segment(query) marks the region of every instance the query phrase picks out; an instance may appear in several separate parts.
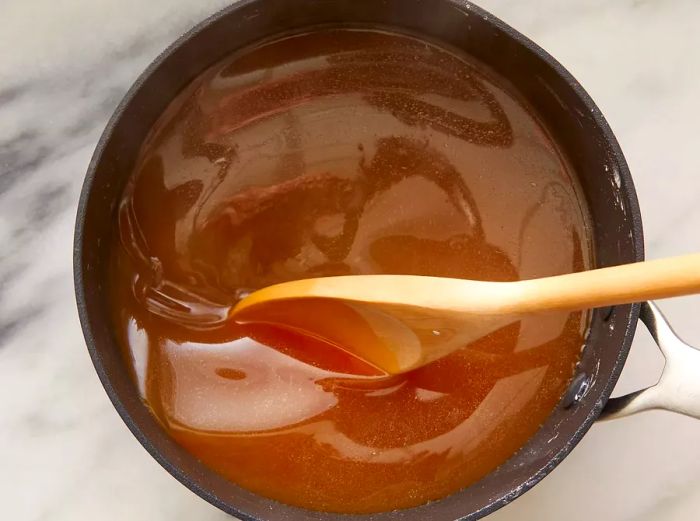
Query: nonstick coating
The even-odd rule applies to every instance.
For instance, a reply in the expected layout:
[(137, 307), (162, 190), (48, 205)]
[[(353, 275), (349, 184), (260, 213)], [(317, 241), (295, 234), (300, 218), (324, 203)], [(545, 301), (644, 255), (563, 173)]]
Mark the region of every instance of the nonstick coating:
[(342, 520), (407, 521), (474, 520), (502, 507), (535, 485), (571, 451), (599, 415), (618, 378), (627, 355), (637, 323), (639, 306), (622, 306), (594, 312), (591, 329), (573, 387), (539, 432), (513, 457), (481, 481), (442, 500), (412, 509), (362, 516), (327, 514), (292, 507), (258, 496), (231, 483), (211, 471), (171, 440), (142, 403), (111, 328), (106, 299), (105, 283), (115, 208), (141, 145), (152, 124), (178, 92), (199, 73), (224, 56), (248, 44), (286, 32), (304, 30), (314, 26), (355, 24), (366, 27), (383, 27), (418, 35), (469, 53), (511, 81), (535, 109), (563, 149), (579, 177), (593, 217), (596, 264), (600, 267), (643, 260), (643, 240), (639, 208), (629, 170), (616, 140), (597, 107), (573, 77), (548, 54), (507, 25), (472, 4), (458, 0), (249, 0), (235, 4), (211, 17), (178, 40), (151, 64), (130, 90), (111, 119), (98, 144), (87, 173), (78, 210), (75, 234), (74, 271), (77, 304), (87, 346), (104, 388), (126, 424), (153, 457), (176, 478), (206, 500), (225, 511), (247, 520)]

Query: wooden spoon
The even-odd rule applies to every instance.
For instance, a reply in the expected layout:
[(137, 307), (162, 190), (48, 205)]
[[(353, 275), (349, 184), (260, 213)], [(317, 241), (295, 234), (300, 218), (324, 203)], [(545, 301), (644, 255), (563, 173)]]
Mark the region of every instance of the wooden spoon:
[(528, 314), (553, 310), (576, 310), (670, 297), (700, 292), (700, 253), (685, 256), (630, 264), (544, 278), (511, 282), (491, 282), (409, 275), (364, 275), (329, 277), (293, 281), (264, 288), (247, 296), (231, 311), (231, 318), (240, 323), (264, 323), (294, 330), (322, 339), (355, 355), (389, 374), (401, 373), (421, 366), (446, 355)]

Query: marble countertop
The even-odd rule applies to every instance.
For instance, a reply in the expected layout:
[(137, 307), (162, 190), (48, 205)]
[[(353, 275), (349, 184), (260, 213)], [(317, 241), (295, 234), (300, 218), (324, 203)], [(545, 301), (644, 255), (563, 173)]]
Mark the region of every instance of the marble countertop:
[[(67, 520), (218, 520), (231, 519), (187, 490), (147, 455), (116, 414), (99, 383), (84, 346), (75, 308), (71, 273), (72, 233), (78, 194), (91, 153), (112, 110), (141, 70), (182, 31), (229, 2), (222, 0), (62, 0), (3, 0), (0, 6), (0, 245), (0, 382), (0, 502), (3, 518), (14, 521)], [(633, 173), (643, 213), (649, 258), (700, 251), (700, 194), (698, 152), (700, 109), (700, 1), (690, 0), (481, 0), (480, 4), (542, 45), (577, 77), (600, 106), (620, 141)], [(662, 412), (654, 412), (595, 426), (576, 449), (549, 477), (519, 500), (490, 517), (492, 521), (539, 520), (675, 521), (697, 519), (700, 503), (700, 421)], [(647, 334), (640, 332), (616, 392), (625, 392), (654, 383), (664, 362)], [(700, 323), (695, 314), (700, 297), (686, 297), (660, 303), (676, 330), (689, 342), (700, 346)]]

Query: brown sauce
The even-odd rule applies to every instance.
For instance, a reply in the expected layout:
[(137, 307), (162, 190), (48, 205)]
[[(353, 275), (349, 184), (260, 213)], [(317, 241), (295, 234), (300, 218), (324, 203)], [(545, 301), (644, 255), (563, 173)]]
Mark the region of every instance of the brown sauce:
[(236, 325), (226, 321), (228, 311), (247, 292), (278, 282), (325, 275), (391, 273), (508, 281), (584, 270), (592, 263), (586, 216), (572, 173), (551, 137), (506, 82), (467, 58), (412, 38), (371, 31), (329, 30), (269, 42), (228, 58), (201, 75), (170, 106), (152, 130), (121, 202), (109, 290), (116, 328), (143, 398), (174, 439), (208, 466), (243, 487), (277, 500), (312, 509), (360, 513), (405, 508), (441, 498), (475, 482), (505, 461), (533, 435), (556, 406), (572, 376), (584, 338), (588, 317), (581, 313), (554, 313), (531, 317), (501, 329), (458, 352), (406, 375), (383, 377), (364, 364), (323, 343), (269, 327)]

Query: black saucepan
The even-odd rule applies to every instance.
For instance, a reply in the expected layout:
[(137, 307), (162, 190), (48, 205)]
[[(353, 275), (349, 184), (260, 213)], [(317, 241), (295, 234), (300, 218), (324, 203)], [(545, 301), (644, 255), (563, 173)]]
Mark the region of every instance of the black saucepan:
[[(74, 268), (77, 303), (87, 346), (105, 390), (128, 427), (153, 457), (175, 477), (200, 496), (228, 513), (250, 520), (428, 520), (477, 519), (510, 502), (537, 483), (566, 457), (602, 412), (624, 364), (636, 328), (640, 305), (595, 310), (579, 369), (568, 393), (540, 431), (513, 457), (475, 485), (434, 503), (406, 510), (361, 516), (318, 513), (284, 505), (244, 490), (212, 472), (171, 440), (142, 403), (111, 329), (105, 287), (110, 241), (117, 203), (142, 143), (155, 120), (184, 86), (207, 67), (238, 48), (276, 34), (325, 25), (358, 25), (389, 28), (418, 35), (464, 50), (509, 79), (534, 108), (561, 145), (578, 175), (592, 215), (596, 262), (599, 267), (643, 260), (643, 243), (640, 213), (630, 172), (616, 140), (597, 107), (576, 80), (546, 52), (513, 29), (469, 2), (458, 0), (247, 0), (232, 5), (198, 25), (159, 56), (134, 84), (114, 114), (100, 140), (89, 167), (81, 196), (76, 225)], [(622, 412), (640, 397), (617, 400), (611, 410)], [(650, 325), (659, 320), (652, 307), (644, 307)]]

